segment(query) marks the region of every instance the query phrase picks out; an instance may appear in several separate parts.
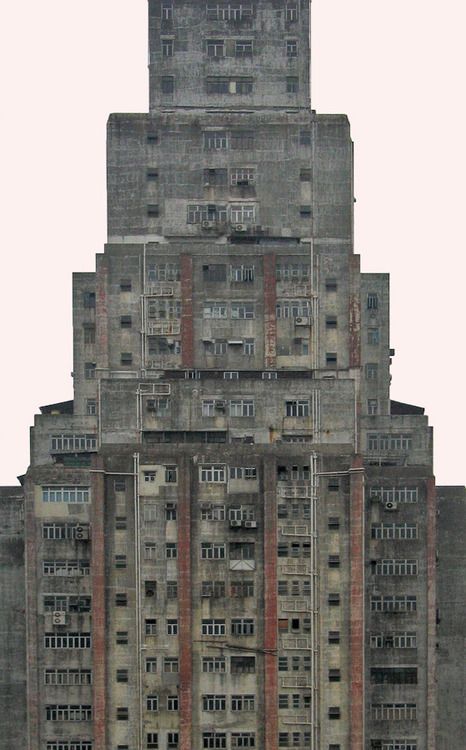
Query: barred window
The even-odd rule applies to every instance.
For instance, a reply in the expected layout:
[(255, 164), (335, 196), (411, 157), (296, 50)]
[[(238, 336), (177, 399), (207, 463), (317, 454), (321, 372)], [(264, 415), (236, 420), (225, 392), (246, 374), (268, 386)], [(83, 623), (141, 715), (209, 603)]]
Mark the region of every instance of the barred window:
[(369, 488), (369, 497), (373, 500), (379, 500), (384, 503), (388, 502), (405, 503), (418, 503), (418, 488), (405, 486), (403, 487), (393, 487), (373, 486)]
[[(240, 167), (230, 170), (230, 182), (232, 186), (249, 186), (255, 184), (255, 169), (252, 167)], [(245, 204), (247, 206), (249, 205), (253, 211), (253, 215), (247, 219), (252, 221), (254, 217), (254, 206), (250, 204)], [(246, 221), (246, 219), (237, 219), (233, 218), (233, 205), (232, 207), (232, 216), (231, 221)]]
[(238, 581), (232, 581), (230, 584), (230, 594), (232, 598), (254, 597), (254, 581), (246, 580), (242, 580)]
[(92, 707), (89, 705), (46, 705), (46, 721), (90, 721), (92, 718)]
[(83, 503), (88, 503), (90, 499), (90, 490), (88, 486), (42, 486), (42, 498), (43, 502), (57, 502), (74, 503), (78, 504)]
[(167, 281), (180, 281), (180, 269), (179, 265), (172, 263), (148, 263), (148, 282)]
[(217, 581), (202, 581), (201, 586), (201, 597), (225, 598), (225, 581)]
[(392, 612), (414, 612), (417, 608), (417, 601), (416, 596), (402, 595), (398, 596), (371, 596), (371, 611)]
[(227, 209), (225, 205), (203, 204), (188, 204), (187, 223), (200, 223), (204, 221), (208, 221), (227, 222)]
[(375, 667), (370, 670), (371, 683), (376, 684), (417, 684), (417, 667)]
[(257, 480), (257, 467), (239, 467), (231, 466), (230, 469), (230, 480)]
[(219, 150), (223, 150), (227, 149), (228, 145), (228, 139), (226, 131), (205, 131), (204, 134), (204, 148), (207, 149)]
[(255, 673), (256, 669), (256, 661), (254, 656), (232, 656), (230, 660), (230, 668), (232, 674), (248, 674)]
[(46, 632), (44, 635), (44, 648), (49, 649), (82, 649), (91, 647), (91, 634), (87, 632), (74, 632), (64, 633)]
[(417, 648), (417, 637), (416, 632), (384, 632), (382, 633), (372, 633), (370, 637), (370, 642), (371, 648), (401, 648), (399, 649), (413, 648)]
[(375, 574), (383, 576), (404, 575), (417, 575), (418, 571), (418, 561), (415, 559), (384, 559), (375, 561)]
[(93, 744), (91, 740), (69, 740), (62, 739), (58, 740), (53, 740), (47, 741), (46, 750), (92, 750)]
[(92, 671), (89, 669), (44, 669), (44, 685), (65, 685), (67, 686), (92, 685)]
[(90, 434), (61, 434), (59, 435), (52, 435), (51, 440), (51, 451), (56, 452), (61, 451), (65, 452), (74, 451), (95, 451), (97, 447), (97, 439), (96, 435)]
[(50, 560), (48, 561), (43, 561), (43, 574), (46, 576), (86, 576), (90, 574), (90, 560)]
[(380, 704), (371, 704), (371, 715), (374, 720), (387, 720), (394, 721), (411, 720), (416, 720), (417, 716), (417, 707), (415, 703), (382, 703)]
[(418, 526), (414, 523), (383, 523), (379, 524), (373, 524), (371, 528), (371, 537), (374, 539), (391, 539), (410, 540), (418, 538)]
[(248, 18), (252, 18), (253, 14), (253, 8), (250, 3), (234, 2), (227, 2), (225, 3), (209, 3), (206, 8), (206, 15), (208, 20), (225, 21), (239, 21)]
[(230, 266), (230, 280), (235, 283), (246, 282), (254, 282), (255, 276), (255, 266), (249, 266), (239, 265), (237, 266)]
[(201, 520), (206, 521), (225, 521), (225, 505), (213, 505), (209, 503), (210, 507), (201, 507)]
[(201, 543), (201, 559), (225, 559), (226, 555), (226, 548), (225, 543), (203, 542), (205, 543)]
[[(232, 204), (230, 207), (230, 221), (234, 224), (238, 223), (242, 224), (249, 223), (254, 223), (255, 219), (255, 205), (250, 203), (244, 204)], [(244, 184), (244, 180), (242, 180), (240, 184)], [(238, 184), (237, 182), (234, 184)]]

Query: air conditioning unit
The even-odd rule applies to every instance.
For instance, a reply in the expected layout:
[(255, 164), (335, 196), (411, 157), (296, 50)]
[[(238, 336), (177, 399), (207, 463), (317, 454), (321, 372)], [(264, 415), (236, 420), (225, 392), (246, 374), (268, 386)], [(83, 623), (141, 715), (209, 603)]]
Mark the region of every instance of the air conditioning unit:
[(53, 611), (52, 614), (52, 624), (55, 626), (65, 625), (66, 623), (66, 613), (61, 611)]
[(203, 229), (209, 230), (215, 228), (216, 223), (214, 221), (204, 220), (201, 225)]
[(230, 527), (235, 527), (233, 528), (241, 527), (242, 523), (240, 520), (231, 519), (229, 523)]
[(234, 231), (239, 232), (246, 232), (248, 228), (247, 225), (241, 224), (238, 224), (234, 225)]
[(390, 511), (396, 511), (398, 508), (398, 503), (395, 501), (386, 501), (384, 505), (385, 510)]
[(296, 317), (294, 322), (296, 326), (309, 326), (310, 324), (310, 318), (308, 317)]
[(77, 525), (75, 528), (75, 539), (78, 540), (89, 540), (89, 533), (90, 531), (89, 527), (85, 526)]
[(253, 520), (248, 520), (243, 522), (243, 526), (246, 528), (257, 528), (257, 521)]

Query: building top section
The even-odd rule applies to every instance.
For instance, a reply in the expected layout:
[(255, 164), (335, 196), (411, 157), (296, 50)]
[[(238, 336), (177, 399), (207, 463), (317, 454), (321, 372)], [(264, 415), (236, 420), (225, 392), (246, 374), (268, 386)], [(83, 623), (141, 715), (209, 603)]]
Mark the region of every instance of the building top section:
[(149, 46), (150, 110), (181, 108), (209, 108), (248, 110), (262, 108), (309, 108), (310, 30), (310, 0), (211, 0), (149, 0)]

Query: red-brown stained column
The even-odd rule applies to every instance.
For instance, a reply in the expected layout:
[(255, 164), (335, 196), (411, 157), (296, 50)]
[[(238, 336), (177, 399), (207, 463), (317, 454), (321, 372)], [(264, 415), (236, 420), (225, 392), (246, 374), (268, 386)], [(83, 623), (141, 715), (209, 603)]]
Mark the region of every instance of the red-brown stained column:
[(34, 750), (40, 746), (39, 735), (39, 702), (40, 698), (37, 660), (38, 638), (37, 597), (37, 571), (42, 564), (37, 558), (37, 544), (36, 519), (34, 505), (34, 484), (28, 479), (25, 485), (25, 563), (26, 585), (26, 638), (27, 708), (28, 750)]
[[(350, 750), (364, 750), (364, 744), (364, 476), (362, 471), (354, 471), (350, 476), (350, 676)], [(354, 459), (352, 469), (362, 469), (363, 464), (361, 456), (357, 455)]]
[(108, 257), (104, 255), (97, 255), (96, 262), (96, 356), (98, 368), (109, 368), (108, 326)]
[(182, 305), (181, 322), (181, 358), (183, 367), (194, 368), (194, 326), (193, 303), (193, 267), (192, 256), (184, 254), (180, 258), (181, 281), (181, 301)]
[[(106, 750), (106, 664), (105, 641), (105, 562), (104, 529), (105, 483), (103, 472), (91, 473), (91, 562), (92, 584), (92, 651), (93, 673), (93, 712), (94, 750)], [(98, 457), (92, 468), (103, 469), (103, 463)]]
[(264, 358), (265, 368), (274, 368), (276, 365), (276, 343), (277, 335), (276, 312), (276, 281), (275, 254), (268, 254), (263, 256), (264, 272)]
[(178, 596), (180, 632), (179, 641), (180, 677), (179, 683), (180, 701), (180, 750), (191, 750), (192, 743), (192, 622), (191, 577), (191, 503), (190, 480), (190, 464), (188, 459), (181, 459), (179, 466), (178, 530)]
[(427, 746), (427, 750), (435, 750), (436, 734), (436, 497), (435, 478), (428, 478), (426, 485), (427, 493), (426, 499), (427, 503)]
[(265, 750), (276, 750), (278, 745), (278, 683), (277, 660), (276, 652), (278, 647), (278, 611), (277, 588), (277, 521), (276, 498), (276, 466), (274, 460), (265, 460), (264, 465), (264, 649), (266, 650), (264, 675), (265, 709), (264, 723), (265, 729)]

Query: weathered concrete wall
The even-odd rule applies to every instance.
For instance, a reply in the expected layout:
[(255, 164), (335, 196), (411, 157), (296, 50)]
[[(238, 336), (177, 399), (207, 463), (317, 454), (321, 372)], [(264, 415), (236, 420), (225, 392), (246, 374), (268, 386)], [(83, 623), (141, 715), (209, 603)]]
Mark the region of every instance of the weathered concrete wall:
[(466, 549), (465, 541), (466, 531), (466, 487), (449, 487), (441, 486), (437, 488), (438, 512), (438, 537), (437, 544), (438, 554), (437, 577), (438, 638), (437, 665), (437, 741), (436, 750), (448, 750), (454, 747), (463, 747), (466, 735), (466, 714), (464, 710), (466, 698)]
[(1, 707), (0, 730), (0, 749), (5, 750), (26, 746), (26, 645), (24, 543), (23, 491), (21, 487), (0, 487), (0, 587), (1, 595), (0, 618), (0, 703)]

